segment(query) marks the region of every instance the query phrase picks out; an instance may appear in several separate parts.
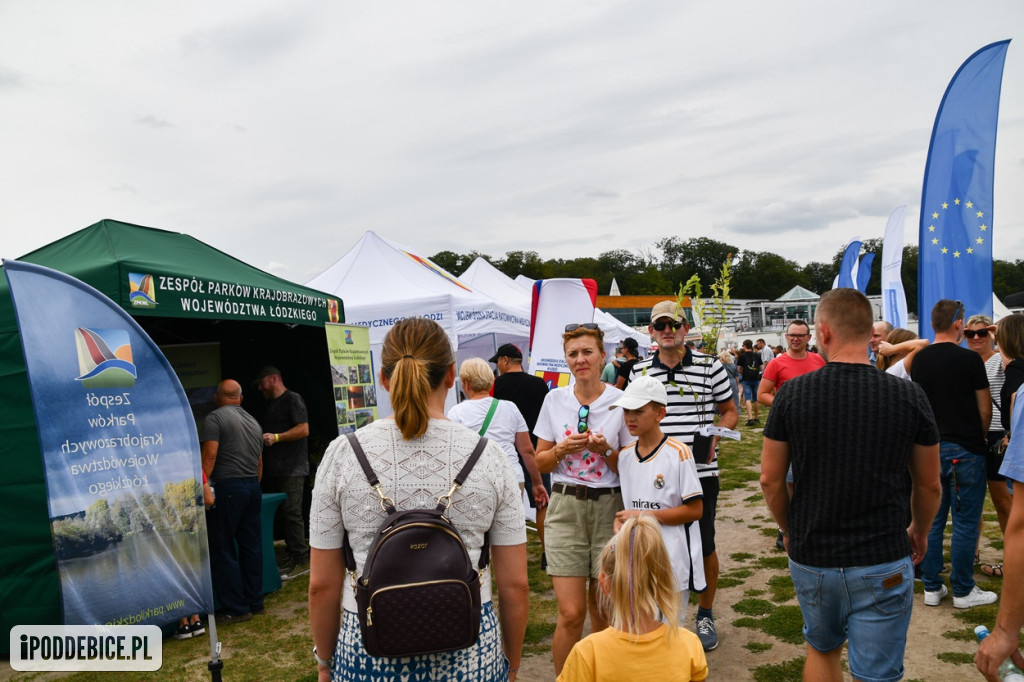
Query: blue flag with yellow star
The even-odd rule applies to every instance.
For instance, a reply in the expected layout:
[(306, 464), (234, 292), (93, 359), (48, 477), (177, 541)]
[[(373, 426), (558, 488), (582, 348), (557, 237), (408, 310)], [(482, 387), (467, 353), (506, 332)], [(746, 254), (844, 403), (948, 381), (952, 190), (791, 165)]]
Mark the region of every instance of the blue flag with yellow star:
[(992, 257), (994, 160), (1000, 88), (1008, 40), (991, 44), (977, 51), (957, 71), (946, 90), (936, 117), (925, 169), (921, 209), (919, 253), (919, 301), (920, 337), (934, 339), (930, 323), (932, 307), (941, 299), (962, 300), (967, 318), (976, 314), (992, 315)]

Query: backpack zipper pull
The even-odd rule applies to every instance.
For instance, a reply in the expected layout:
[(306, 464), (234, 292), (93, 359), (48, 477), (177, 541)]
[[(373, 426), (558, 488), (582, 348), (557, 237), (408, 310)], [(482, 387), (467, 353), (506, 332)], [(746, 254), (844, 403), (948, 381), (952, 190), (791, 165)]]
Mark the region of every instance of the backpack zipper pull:
[(367, 608), (366, 616), (367, 626), (372, 626), (372, 606), (371, 606)]

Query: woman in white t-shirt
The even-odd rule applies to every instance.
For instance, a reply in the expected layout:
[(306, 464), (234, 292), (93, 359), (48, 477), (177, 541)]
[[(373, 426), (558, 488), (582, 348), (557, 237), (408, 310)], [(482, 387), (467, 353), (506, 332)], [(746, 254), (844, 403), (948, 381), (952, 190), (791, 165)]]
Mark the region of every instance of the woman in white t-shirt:
[(621, 409), (607, 409), (622, 395), (622, 391), (602, 382), (601, 373), (605, 363), (603, 334), (596, 323), (568, 324), (562, 337), (566, 361), (576, 383), (548, 392), (534, 430), (537, 440), (537, 464), (542, 473), (552, 472), (552, 493), (545, 522), (545, 548), (547, 563), (558, 605), (558, 613), (552, 648), (555, 670), (558, 675), (574, 644), (580, 639), (585, 618), (589, 610), (592, 633), (607, 628), (607, 621), (597, 608), (601, 552), (612, 536), (615, 515), (623, 506), (616, 467), (619, 449), (633, 440), (625, 426)]
[[(547, 505), (548, 497), (535, 461), (535, 452), (525, 420), (516, 405), (509, 401), (495, 399), (489, 395), (495, 377), (488, 363), (476, 357), (465, 360), (458, 371), (463, 391), (467, 399), (448, 410), (447, 417), (479, 433), (500, 446), (505, 453), (522, 491), (525, 486), (525, 480), (522, 468), (519, 463), (519, 454), (530, 474), (534, 497), (539, 508)], [(493, 405), (494, 410), (488, 422), (487, 418)], [(489, 425), (480, 433), (485, 420)]]

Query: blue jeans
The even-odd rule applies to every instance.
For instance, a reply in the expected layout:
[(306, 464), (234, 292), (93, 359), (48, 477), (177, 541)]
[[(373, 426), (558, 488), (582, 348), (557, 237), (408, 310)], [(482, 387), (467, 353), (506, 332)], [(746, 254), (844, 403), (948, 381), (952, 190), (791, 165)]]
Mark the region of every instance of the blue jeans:
[(263, 610), (262, 576), (263, 572), (261, 516), (262, 494), (258, 480), (254, 477), (219, 481), (214, 484), (216, 498), (215, 506), (206, 512), (210, 555), (211, 574), (214, 591), (221, 605), (221, 611), (231, 615), (239, 615)]
[(748, 401), (757, 402), (757, 393), (760, 381), (761, 380), (743, 380), (742, 383), (744, 398)]
[(959, 597), (965, 596), (973, 590), (975, 583), (973, 576), (975, 552), (979, 535), (978, 527), (982, 512), (986, 491), (986, 462), (983, 456), (971, 453), (958, 444), (944, 441), (940, 443), (940, 454), (942, 497), (940, 506), (929, 533), (927, 551), (921, 563), (922, 581), (926, 590), (933, 591), (940, 590), (943, 582), (939, 575), (943, 568), (943, 539), (947, 519), (952, 508), (951, 572), (950, 579), (953, 595)]
[(808, 645), (823, 653), (839, 648), (849, 638), (849, 669), (854, 678), (864, 681), (885, 682), (899, 680), (903, 677), (903, 662), (913, 602), (913, 566), (910, 556), (897, 561), (866, 567), (836, 568), (816, 568), (789, 561), (790, 571), (804, 620), (803, 633)]

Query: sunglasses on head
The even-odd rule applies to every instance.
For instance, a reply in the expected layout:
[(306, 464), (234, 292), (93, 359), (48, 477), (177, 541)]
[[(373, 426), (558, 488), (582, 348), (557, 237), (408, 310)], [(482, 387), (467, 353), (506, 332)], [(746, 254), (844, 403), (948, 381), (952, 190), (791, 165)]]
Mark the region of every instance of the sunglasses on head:
[(981, 329), (979, 330), (964, 330), (964, 336), (969, 339), (972, 339), (976, 337), (981, 338), (987, 338), (989, 334), (989, 329)]
[(587, 432), (588, 428), (588, 421), (590, 410), (589, 405), (582, 405), (578, 412), (578, 426), (577, 431), (581, 434)]
[(955, 301), (957, 307), (953, 315), (951, 320), (951, 324), (956, 322), (960, 316), (963, 309), (963, 304), (960, 300)]
[(599, 330), (599, 325), (596, 323), (574, 323), (566, 325), (564, 331), (569, 333), (578, 329), (595, 330)]
[(660, 332), (664, 330), (669, 327), (672, 331), (676, 331), (682, 328), (683, 323), (669, 320), (661, 320), (663, 321), (658, 321), (652, 324), (652, 328), (656, 331)]

